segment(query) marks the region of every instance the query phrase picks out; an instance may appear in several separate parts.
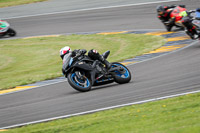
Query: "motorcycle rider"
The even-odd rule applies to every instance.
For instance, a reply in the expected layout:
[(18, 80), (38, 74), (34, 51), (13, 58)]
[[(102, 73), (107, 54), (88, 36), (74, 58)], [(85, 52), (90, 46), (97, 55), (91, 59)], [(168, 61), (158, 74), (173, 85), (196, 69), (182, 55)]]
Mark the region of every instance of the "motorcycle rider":
[[(189, 12), (184, 9), (182, 9), (178, 15), (179, 16), (172, 17), (171, 13), (175, 10), (177, 10), (177, 12), (182, 8), (185, 8), (185, 5), (180, 5), (178, 6), (173, 5), (169, 6), (163, 6), (159, 5), (157, 8), (158, 17), (166, 26), (168, 31), (171, 31), (171, 27), (172, 28), (174, 23), (176, 19), (176, 17), (180, 17), (178, 18), (180, 19), (183, 26), (186, 27), (186, 32), (192, 39), (196, 38), (193, 36), (197, 35), (197, 33), (194, 26), (192, 25), (191, 21), (192, 21), (189, 15), (191, 13)], [(177, 9), (175, 8), (177, 7)]]
[(172, 25), (174, 22), (174, 20), (170, 20), (171, 16), (170, 18), (170, 15), (175, 7), (177, 6), (173, 5), (169, 6), (164, 6), (161, 5), (157, 6), (157, 10), (156, 8), (158, 16), (157, 17), (166, 25), (168, 26), (166, 27), (168, 31), (171, 31)]
[[(88, 51), (84, 49), (76, 49), (72, 51), (70, 47), (68, 46), (64, 46), (66, 47), (61, 48), (60, 52), (60, 56), (63, 61), (63, 66), (62, 71), (64, 75), (65, 73), (65, 66), (64, 68), (65, 60), (65, 56), (70, 53), (72, 54), (70, 56), (74, 58), (86, 53)], [(93, 60), (98, 60), (103, 63), (106, 67), (108, 69), (110, 69), (111, 65), (103, 56), (99, 54), (97, 50), (93, 49), (92, 49), (88, 52), (88, 56)]]
[(168, 6), (164, 6), (160, 5), (156, 7), (158, 8), (155, 10), (157, 10), (158, 18), (163, 21), (165, 21), (163, 22), (169, 21), (170, 17), (170, 13), (174, 10), (172, 9), (176, 7), (175, 5)]

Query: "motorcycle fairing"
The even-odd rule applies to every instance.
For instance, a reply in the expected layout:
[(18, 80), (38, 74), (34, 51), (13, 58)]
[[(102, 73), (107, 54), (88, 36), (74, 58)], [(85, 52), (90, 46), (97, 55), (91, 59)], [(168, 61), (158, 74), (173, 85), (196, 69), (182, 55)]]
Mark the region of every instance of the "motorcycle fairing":
[(83, 62), (84, 61), (78, 61), (80, 62), (76, 62), (73, 66), (75, 68), (79, 68), (84, 70), (89, 71), (93, 70), (95, 68), (92, 68), (92, 66)]
[(71, 66), (72, 62), (73, 62), (73, 58), (71, 57), (72, 53), (70, 53), (66, 54), (63, 58), (63, 65), (62, 69), (65, 70), (70, 66)]
[[(72, 66), (66, 69), (64, 69), (66, 74), (67, 74), (71, 71), (77, 68), (80, 70), (87, 71), (89, 73), (91, 81), (92, 81), (92, 85), (93, 83), (94, 85), (96, 72), (95, 65), (96, 67), (96, 62), (94, 62), (94, 61), (89, 59), (89, 58), (86, 57), (84, 58), (80, 61), (73, 63), (72, 61), (71, 65)], [(92, 61), (93, 63), (92, 65), (88, 64), (87, 64), (83, 61), (90, 61), (90, 62)]]
[(85, 56), (81, 59), (84, 61), (89, 62), (93, 62), (95, 61), (91, 59), (87, 56)]
[(196, 19), (200, 19), (200, 11), (196, 11), (195, 13), (195, 17)]
[(8, 25), (10, 24), (5, 21), (0, 20), (0, 33), (5, 32), (8, 30), (10, 25)]
[(199, 30), (200, 30), (200, 20), (193, 20), (192, 22), (195, 27)]

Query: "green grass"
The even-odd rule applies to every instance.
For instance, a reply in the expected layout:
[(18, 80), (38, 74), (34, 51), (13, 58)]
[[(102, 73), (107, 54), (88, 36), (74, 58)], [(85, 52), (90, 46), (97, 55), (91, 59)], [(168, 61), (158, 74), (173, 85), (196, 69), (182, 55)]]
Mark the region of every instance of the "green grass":
[(45, 1), (47, 0), (0, 0), (0, 8), (5, 7), (14, 6), (19, 5), (32, 3)]
[(179, 97), (172, 98), (148, 103), (129, 106), (124, 107), (90, 114), (62, 119), (44, 123), (36, 124), (31, 125), (13, 129), (9, 129), (6, 133), (199, 133), (200, 129), (200, 93), (195, 94), (190, 94)]
[(164, 44), (166, 42), (162, 37), (145, 35), (129, 34), (120, 34), (116, 35), (74, 35), (54, 37), (47, 37), (27, 39), (1, 40), (0, 41), (0, 89), (6, 89), (21, 85), (32, 83), (43, 80), (50, 79), (62, 76), (61, 70), (62, 66), (62, 62), (59, 54), (59, 50), (63, 47), (67, 45), (73, 49), (80, 49), (84, 48), (88, 50), (92, 49), (97, 49), (101, 53), (102, 53), (110, 49), (111, 53), (108, 59), (110, 61), (119, 61), (136, 56), (157, 48)]

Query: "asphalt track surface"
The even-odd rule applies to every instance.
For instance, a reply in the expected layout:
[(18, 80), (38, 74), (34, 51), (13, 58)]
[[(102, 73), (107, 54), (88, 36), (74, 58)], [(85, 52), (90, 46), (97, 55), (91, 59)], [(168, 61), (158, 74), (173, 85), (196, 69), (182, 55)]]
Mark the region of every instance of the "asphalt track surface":
[[(29, 122), (72, 114), (108, 107), (123, 104), (171, 95), (200, 90), (200, 44), (197, 42), (186, 48), (161, 57), (128, 66), (132, 74), (132, 79), (130, 83), (121, 85), (115, 83), (103, 86), (95, 87), (92, 91), (85, 93), (79, 93), (69, 86), (67, 82), (62, 82), (20, 92), (0, 96), (0, 128), (14, 125)], [(56, 34), (84, 32), (109, 31), (115, 31), (135, 29), (162, 29), (164, 30), (162, 25), (156, 18), (155, 9), (158, 4), (150, 4), (146, 5), (121, 7), (69, 13), (65, 13), (50, 15), (44, 15), (40, 16), (9, 19), (9, 21), (18, 32), (18, 37), (32, 36), (37, 35)], [(196, 8), (196, 5), (200, 5), (200, 0), (186, 0), (179, 2), (170, 2), (164, 4), (183, 4), (187, 5), (188, 9), (192, 9)]]

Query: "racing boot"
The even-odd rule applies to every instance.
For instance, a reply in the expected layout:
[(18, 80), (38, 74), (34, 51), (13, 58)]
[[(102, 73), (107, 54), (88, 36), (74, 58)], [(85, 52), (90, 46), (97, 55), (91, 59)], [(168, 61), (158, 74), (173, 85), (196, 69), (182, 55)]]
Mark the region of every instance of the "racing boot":
[(185, 31), (188, 36), (190, 36), (191, 39), (194, 39), (194, 35), (190, 32), (187, 30)]
[(192, 31), (194, 35), (193, 34), (194, 38), (194, 39), (198, 39), (199, 37), (199, 35), (196, 30), (194, 26), (193, 25)]
[(109, 70), (111, 67), (111, 63), (110, 63), (101, 55), (99, 55), (99, 59), (104, 65), (105, 63), (106, 68)]
[(108, 56), (110, 52), (108, 51), (103, 54), (104, 55), (100, 55), (97, 50), (92, 49), (92, 50), (89, 51), (88, 54), (89, 57), (94, 60), (98, 60), (102, 62), (104, 65), (105, 63), (106, 68), (109, 69), (110, 69), (111, 65), (106, 59)]
[[(196, 31), (194, 27), (191, 29), (186, 30), (186, 34), (188, 34), (190, 36), (191, 39), (197, 39), (198, 37), (195, 37), (198, 36), (198, 33)], [(195, 35), (197, 35), (195, 36)]]

